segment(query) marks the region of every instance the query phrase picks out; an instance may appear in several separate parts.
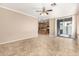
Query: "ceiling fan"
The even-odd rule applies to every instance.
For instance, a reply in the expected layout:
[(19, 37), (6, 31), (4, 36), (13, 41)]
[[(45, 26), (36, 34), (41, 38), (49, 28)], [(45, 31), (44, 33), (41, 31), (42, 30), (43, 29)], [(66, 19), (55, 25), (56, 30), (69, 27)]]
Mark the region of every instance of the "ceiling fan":
[(42, 10), (38, 10), (35, 12), (41, 12), (40, 15), (45, 14), (43, 15), (47, 14), (48, 16), (48, 12), (52, 11), (52, 9), (46, 10), (45, 6), (44, 8), (43, 6)]
[[(45, 6), (44, 8), (43, 6), (42, 10), (38, 10), (35, 12), (40, 12), (40, 15), (48, 15), (49, 13), (48, 12), (54, 11), (51, 9), (46, 10)], [(51, 6), (55, 6), (56, 4), (57, 3), (52, 3)]]

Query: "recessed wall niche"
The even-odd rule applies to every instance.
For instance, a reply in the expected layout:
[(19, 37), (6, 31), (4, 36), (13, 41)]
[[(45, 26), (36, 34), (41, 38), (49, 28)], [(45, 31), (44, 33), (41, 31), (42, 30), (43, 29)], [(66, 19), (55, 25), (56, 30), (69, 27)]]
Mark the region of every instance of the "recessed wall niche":
[(46, 20), (41, 20), (39, 23), (38, 33), (41, 34), (49, 34), (49, 19), (44, 19)]

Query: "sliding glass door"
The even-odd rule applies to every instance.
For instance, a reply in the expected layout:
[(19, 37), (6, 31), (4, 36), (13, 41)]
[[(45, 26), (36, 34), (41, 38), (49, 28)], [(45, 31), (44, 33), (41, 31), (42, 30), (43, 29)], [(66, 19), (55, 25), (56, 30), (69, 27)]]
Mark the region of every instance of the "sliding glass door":
[(57, 35), (60, 36), (67, 37), (71, 37), (72, 31), (72, 18), (65, 18), (63, 19), (58, 19), (57, 22)]

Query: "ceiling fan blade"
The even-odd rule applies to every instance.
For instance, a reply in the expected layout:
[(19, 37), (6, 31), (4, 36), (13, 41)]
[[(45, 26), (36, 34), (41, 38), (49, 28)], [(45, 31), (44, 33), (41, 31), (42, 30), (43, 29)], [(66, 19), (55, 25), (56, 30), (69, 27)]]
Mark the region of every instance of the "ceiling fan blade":
[(50, 10), (46, 10), (49, 11), (53, 11), (51, 8)]

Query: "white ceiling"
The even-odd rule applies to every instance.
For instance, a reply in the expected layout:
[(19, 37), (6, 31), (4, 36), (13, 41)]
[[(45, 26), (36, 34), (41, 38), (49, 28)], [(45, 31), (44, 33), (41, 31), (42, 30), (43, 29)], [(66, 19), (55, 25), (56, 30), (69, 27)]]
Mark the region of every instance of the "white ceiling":
[[(20, 11), (28, 15), (34, 16), (35, 17), (42, 19), (42, 18), (48, 18), (51, 17), (53, 14), (58, 16), (62, 14), (63, 15), (63, 13), (66, 14), (68, 12), (68, 13), (72, 13), (75, 12), (74, 10), (76, 10), (76, 4), (73, 4), (73, 3), (59, 3), (55, 7), (52, 7), (50, 3), (0, 3), (0, 5), (4, 6), (15, 10)], [(36, 10), (41, 10), (41, 8), (44, 6), (46, 7), (46, 9), (53, 9), (53, 12), (50, 12), (48, 16), (41, 16), (39, 15), (40, 13), (39, 12), (36, 12)], [(63, 11), (63, 12), (62, 12)], [(54, 13), (55, 12), (55, 13)]]
[(40, 13), (35, 11), (37, 10), (41, 10), (41, 9), (44, 5), (46, 8), (47, 9), (52, 9), (52, 6), (50, 4), (44, 3), (1, 3), (0, 5), (10, 8), (16, 10), (23, 12), (29, 15), (36, 16), (36, 18), (39, 14)]

